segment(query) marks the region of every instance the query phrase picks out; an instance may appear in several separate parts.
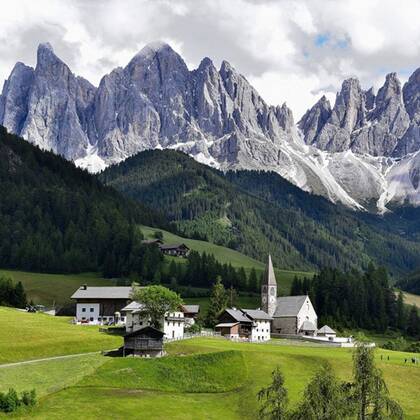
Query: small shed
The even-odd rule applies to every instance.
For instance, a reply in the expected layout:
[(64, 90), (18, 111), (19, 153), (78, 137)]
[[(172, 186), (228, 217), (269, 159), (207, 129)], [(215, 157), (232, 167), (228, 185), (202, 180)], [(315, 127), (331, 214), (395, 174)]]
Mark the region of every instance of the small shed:
[(164, 332), (150, 326), (145, 327), (125, 335), (124, 338), (123, 357), (129, 355), (144, 357), (160, 357), (164, 355), (163, 346), (163, 342)]
[(317, 334), (318, 336), (331, 337), (335, 338), (337, 334), (336, 333), (334, 330), (327, 325), (325, 325), (317, 331)]
[(317, 330), (314, 324), (311, 322), (307, 320), (305, 321), (304, 321), (301, 327), (299, 332), (304, 334), (305, 335), (314, 335), (316, 330)]

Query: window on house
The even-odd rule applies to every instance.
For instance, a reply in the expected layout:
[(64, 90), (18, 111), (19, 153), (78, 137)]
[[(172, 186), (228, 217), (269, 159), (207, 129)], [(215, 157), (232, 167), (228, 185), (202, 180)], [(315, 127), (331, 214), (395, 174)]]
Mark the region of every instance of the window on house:
[(107, 317), (103, 317), (103, 321), (107, 321)]
[(86, 312), (86, 308), (83, 307), (82, 310), (82, 312)]
[(94, 312), (94, 308), (90, 308), (90, 312)]
[(98, 317), (98, 321), (101, 321), (103, 319), (100, 317)]
[(85, 319), (86, 321), (86, 317), (82, 317), (83, 322)]
[(90, 321), (93, 322), (94, 320), (94, 318), (92, 317), (90, 317)]

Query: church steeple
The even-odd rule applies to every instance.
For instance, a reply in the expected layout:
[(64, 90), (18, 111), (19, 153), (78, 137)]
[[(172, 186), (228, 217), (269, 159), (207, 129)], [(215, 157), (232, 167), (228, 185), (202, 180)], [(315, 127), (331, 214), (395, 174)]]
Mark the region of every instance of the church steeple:
[(272, 262), (271, 255), (269, 255), (261, 288), (261, 308), (271, 317), (274, 313), (276, 309), (277, 301), (277, 283)]

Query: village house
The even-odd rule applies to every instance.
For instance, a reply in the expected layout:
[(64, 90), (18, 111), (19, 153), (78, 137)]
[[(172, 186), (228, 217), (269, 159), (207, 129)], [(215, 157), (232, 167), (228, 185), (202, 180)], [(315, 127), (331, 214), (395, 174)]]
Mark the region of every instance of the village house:
[(130, 301), (131, 287), (115, 286), (117, 287), (94, 287), (83, 285), (70, 297), (76, 301), (76, 318), (77, 322), (89, 324), (103, 324), (125, 322), (125, 317), (121, 315), (121, 309), (125, 307)]
[(261, 310), (228, 308), (218, 318), (218, 323), (215, 327), (215, 331), (220, 333), (223, 336), (230, 339), (241, 339), (251, 341), (268, 341), (270, 338), (270, 325), (271, 319), (268, 314)]
[[(126, 332), (129, 333), (142, 329), (147, 326), (149, 326), (149, 320), (145, 318), (142, 313), (142, 304), (135, 301), (133, 301), (120, 310), (125, 317)], [(184, 325), (185, 323), (184, 312), (180, 311), (167, 313), (162, 321), (163, 331), (165, 338), (170, 339), (179, 339), (184, 337)]]
[(164, 244), (159, 246), (160, 249), (163, 254), (171, 256), (182, 257), (187, 257), (190, 251), (189, 247), (184, 244)]
[(261, 288), (261, 307), (272, 319), (272, 332), (285, 335), (305, 335), (312, 336), (316, 334), (317, 328), (317, 315), (308, 295), (297, 296), (277, 297), (277, 283), (272, 263), (271, 256), (269, 256), (268, 262)]
[(194, 325), (196, 321), (200, 311), (200, 305), (183, 305), (182, 308), (184, 315), (185, 323), (186, 327), (189, 326)]
[(164, 355), (163, 342), (164, 332), (161, 331), (150, 326), (147, 326), (126, 334), (124, 337), (123, 356), (134, 355), (132, 356), (149, 357), (159, 357)]
[(317, 329), (316, 335), (320, 337), (326, 337), (332, 339), (336, 338), (337, 335), (336, 332), (327, 325), (324, 326), (318, 330)]

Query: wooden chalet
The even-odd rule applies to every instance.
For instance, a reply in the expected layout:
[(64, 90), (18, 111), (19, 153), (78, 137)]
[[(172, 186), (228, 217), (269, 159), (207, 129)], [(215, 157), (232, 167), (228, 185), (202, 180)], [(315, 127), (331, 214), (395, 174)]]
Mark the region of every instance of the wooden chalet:
[(234, 308), (228, 308), (220, 315), (218, 319), (219, 323), (215, 327), (216, 332), (220, 332), (222, 336), (232, 338), (250, 339), (252, 332), (253, 321), (248, 317), (241, 310)]
[(124, 357), (130, 355), (144, 357), (160, 357), (164, 355), (163, 342), (164, 332), (150, 326), (145, 327), (125, 335), (124, 338), (123, 355)]
[(163, 254), (171, 256), (183, 257), (187, 257), (190, 251), (190, 248), (184, 244), (162, 244), (164, 245), (160, 245), (160, 249)]

